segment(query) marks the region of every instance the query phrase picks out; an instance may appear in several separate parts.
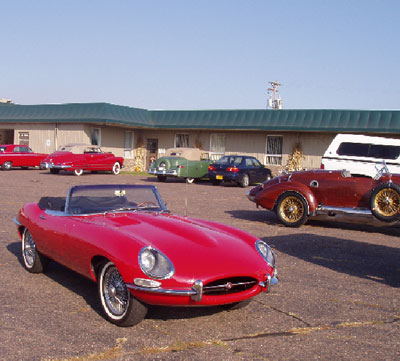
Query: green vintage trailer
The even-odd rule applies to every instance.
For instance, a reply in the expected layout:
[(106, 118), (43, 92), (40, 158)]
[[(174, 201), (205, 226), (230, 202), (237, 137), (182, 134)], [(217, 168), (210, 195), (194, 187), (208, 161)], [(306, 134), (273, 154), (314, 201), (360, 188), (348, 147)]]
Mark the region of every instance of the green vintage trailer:
[(157, 175), (158, 181), (165, 181), (167, 177), (184, 178), (187, 183), (193, 183), (195, 179), (198, 179), (206, 176), (208, 172), (208, 167), (210, 162), (208, 153), (200, 149), (194, 148), (172, 148), (167, 150), (165, 155), (152, 163), (148, 170), (148, 174)]

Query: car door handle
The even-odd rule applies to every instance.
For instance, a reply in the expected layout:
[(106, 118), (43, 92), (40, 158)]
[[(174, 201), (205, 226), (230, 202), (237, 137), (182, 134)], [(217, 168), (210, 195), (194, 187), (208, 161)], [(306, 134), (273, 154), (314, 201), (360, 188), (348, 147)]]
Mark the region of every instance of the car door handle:
[(39, 218), (45, 220), (47, 219), (44, 215), (40, 215)]

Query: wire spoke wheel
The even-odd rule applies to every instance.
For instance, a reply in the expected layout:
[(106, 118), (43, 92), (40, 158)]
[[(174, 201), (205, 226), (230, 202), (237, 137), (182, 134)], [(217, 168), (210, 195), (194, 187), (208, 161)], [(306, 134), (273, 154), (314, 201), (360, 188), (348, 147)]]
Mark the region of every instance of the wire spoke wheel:
[(286, 226), (291, 227), (299, 227), (307, 221), (308, 217), (308, 204), (304, 197), (296, 192), (292, 191), (288, 191), (280, 195), (277, 201), (275, 208), (275, 212), (278, 220)]
[(22, 238), (22, 254), (24, 265), (26, 270), (32, 273), (40, 273), (45, 271), (49, 262), (48, 258), (41, 254), (37, 249), (35, 241), (30, 231), (25, 227)]
[(123, 316), (127, 309), (129, 302), (129, 292), (120, 274), (115, 266), (109, 268), (105, 275), (104, 274), (103, 289), (105, 302), (110, 312), (116, 316)]
[(300, 220), (304, 214), (304, 207), (302, 203), (299, 199), (300, 198), (295, 197), (291, 196), (293, 197), (289, 197), (285, 198), (281, 204), (280, 209), (281, 216), (288, 222), (296, 222)]
[(22, 244), (23, 250), (23, 257), (27, 267), (31, 268), (34, 266), (36, 259), (36, 246), (33, 238), (30, 232), (26, 231), (24, 235)]
[(98, 287), (100, 302), (106, 318), (111, 322), (121, 327), (131, 326), (138, 323), (143, 320), (147, 312), (147, 307), (133, 296), (132, 296), (116, 266), (111, 262), (106, 262), (101, 266), (98, 277)]
[(384, 188), (377, 193), (374, 202), (374, 207), (376, 211), (380, 213), (384, 216), (389, 217), (396, 215), (400, 209), (400, 196), (398, 192), (394, 189), (390, 188)]
[(378, 185), (373, 191), (370, 200), (370, 206), (372, 214), (378, 219), (384, 222), (394, 222), (400, 220), (400, 187), (397, 183), (387, 182)]

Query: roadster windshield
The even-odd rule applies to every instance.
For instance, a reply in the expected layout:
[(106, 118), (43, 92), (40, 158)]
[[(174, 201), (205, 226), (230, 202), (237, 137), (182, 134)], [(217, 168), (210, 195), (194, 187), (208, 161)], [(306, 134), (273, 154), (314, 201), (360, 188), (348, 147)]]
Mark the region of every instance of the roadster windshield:
[(92, 185), (88, 186), (76, 186), (71, 188), (68, 195), (67, 202), (66, 212), (72, 214), (87, 214), (132, 211), (166, 211), (166, 207), (159, 194), (156, 187), (143, 185)]

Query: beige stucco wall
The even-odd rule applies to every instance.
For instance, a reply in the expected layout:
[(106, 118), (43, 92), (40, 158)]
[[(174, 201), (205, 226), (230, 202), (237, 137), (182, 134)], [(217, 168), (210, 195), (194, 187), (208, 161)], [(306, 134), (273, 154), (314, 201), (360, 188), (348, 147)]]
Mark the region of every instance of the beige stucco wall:
[(210, 139), (212, 134), (225, 134), (225, 154), (242, 154), (254, 156), (265, 165), (265, 158), (266, 140), (268, 135), (279, 135), (283, 137), (282, 167), (272, 167), (275, 173), (286, 165), (290, 154), (297, 143), (301, 144), (304, 157), (302, 167), (308, 169), (320, 167), (321, 157), (336, 133), (309, 133), (287, 132), (243, 131), (173, 130), (163, 130), (133, 129), (121, 127), (115, 127), (79, 124), (46, 124), (1, 124), (0, 129), (14, 129), (14, 144), (19, 142), (19, 132), (29, 132), (29, 145), (35, 152), (50, 153), (60, 146), (70, 143), (90, 143), (91, 128), (101, 128), (101, 146), (103, 150), (111, 152), (118, 156), (124, 156), (124, 140), (126, 131), (132, 131), (134, 138), (134, 147), (138, 148), (142, 146), (146, 147), (147, 139), (158, 139), (159, 156), (162, 156), (164, 151), (175, 146), (175, 134), (180, 133), (185, 133), (189, 135), (189, 147), (199, 146), (206, 151), (210, 151)]

